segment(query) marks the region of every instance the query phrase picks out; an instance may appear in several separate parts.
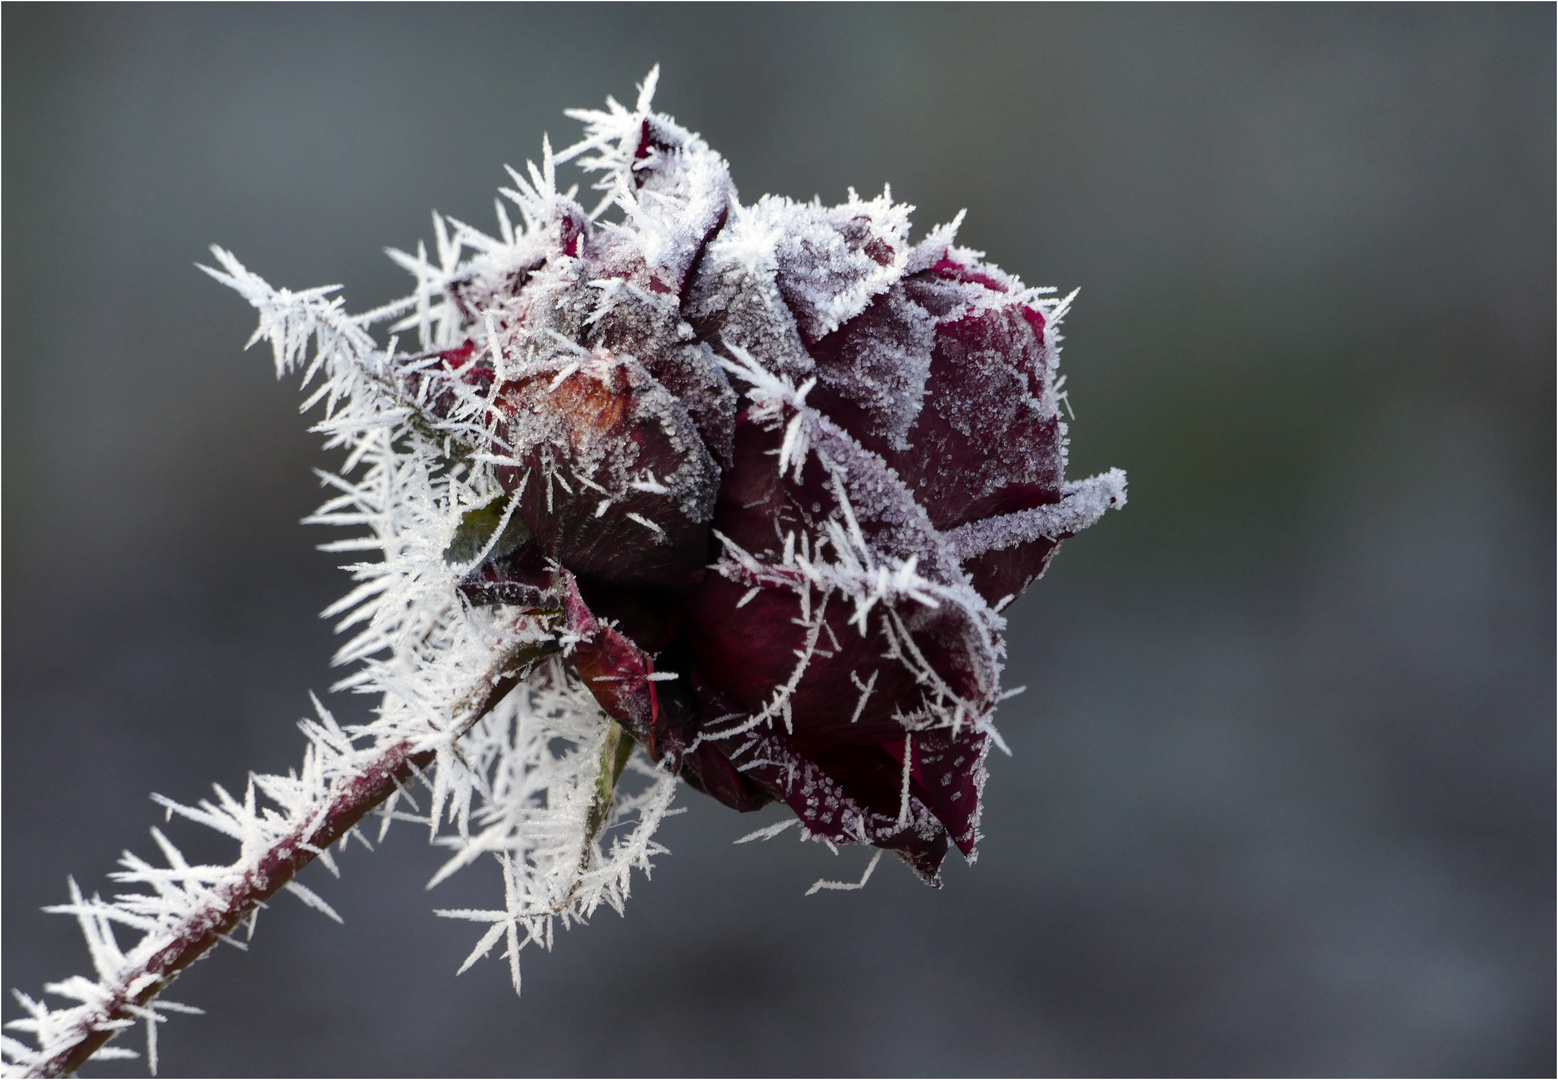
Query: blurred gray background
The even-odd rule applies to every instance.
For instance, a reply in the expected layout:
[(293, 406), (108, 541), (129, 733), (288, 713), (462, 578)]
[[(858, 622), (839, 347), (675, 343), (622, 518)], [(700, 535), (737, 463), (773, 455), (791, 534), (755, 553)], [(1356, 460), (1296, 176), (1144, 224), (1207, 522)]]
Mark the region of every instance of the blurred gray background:
[[(962, 239), (1030, 282), (1083, 290), (1065, 328), (1076, 476), (1119, 464), (1131, 473), (1131, 504), (1070, 544), (1012, 615), (1010, 683), (1029, 686), (999, 717), (1014, 756), (993, 760), (980, 862), (950, 867), (940, 893), (885, 863), (864, 893), (801, 896), (815, 878), (858, 876), (865, 852), (729, 841), (782, 814), (740, 818), (690, 791), (661, 837), (671, 849), (628, 906), (527, 955), (521, 1000), (497, 960), (454, 977), (476, 931), (430, 910), (498, 901), (496, 873), (481, 866), (426, 894), (437, 857), (413, 828), (305, 878), (346, 916), (341, 928), (285, 897), (262, 919), (253, 951), (223, 950), (185, 975), (172, 996), (210, 1011), (163, 1030), (164, 1075), (1550, 1074), (1554, 1072), (1554, 7), (30, 7), (3, 11), (4, 983), (31, 991), (88, 966), (73, 922), (37, 910), (65, 897), (67, 873), (98, 889), (122, 848), (150, 853), (151, 790), (187, 800), (297, 759), (307, 690), (328, 686), (332, 635), (315, 614), (347, 586), (302, 518), (321, 498), (310, 467), (328, 464), (265, 352), (241, 353), (253, 314), (192, 266), (218, 241), (277, 285), (341, 283), (358, 311), (401, 294), (410, 283), (380, 252), (430, 236), (429, 209), (488, 224), (503, 171), (578, 131), (560, 110), (631, 95), (653, 62), (664, 64), (658, 103), (726, 153), (743, 196), (875, 193), (888, 181), (924, 230), (968, 207)], [(215, 858), (227, 846), (174, 826), (190, 853)], [(143, 1075), (143, 1064), (116, 1062), (88, 1074)]]

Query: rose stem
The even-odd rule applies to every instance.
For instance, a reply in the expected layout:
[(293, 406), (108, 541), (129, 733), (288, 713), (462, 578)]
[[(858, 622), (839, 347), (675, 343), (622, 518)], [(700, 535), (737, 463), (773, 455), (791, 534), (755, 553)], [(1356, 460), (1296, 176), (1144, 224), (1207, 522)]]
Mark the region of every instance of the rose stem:
[[(102, 1030), (105, 1023), (134, 1019), (132, 1008), (145, 1006), (173, 982), (178, 974), (233, 931), (261, 905), (401, 787), (407, 785), (434, 761), (436, 750), (411, 753), (411, 743), (402, 739), (392, 744), (342, 785), (338, 783), (322, 801), (327, 804), (322, 814), (300, 814), (301, 820), (320, 822), (312, 831), (294, 830), (272, 845), (238, 884), (227, 887), (165, 932), (166, 943), (142, 966), (119, 973), (114, 988), (94, 1016), (81, 1021), (76, 1039), (50, 1057), (30, 1065), (24, 1076), (55, 1077), (73, 1074), (122, 1029), (118, 1027)], [(521, 679), (510, 674), (494, 680), (482, 708), (461, 726), (464, 731), (491, 710)], [(155, 979), (132, 995), (129, 988), (151, 975)]]

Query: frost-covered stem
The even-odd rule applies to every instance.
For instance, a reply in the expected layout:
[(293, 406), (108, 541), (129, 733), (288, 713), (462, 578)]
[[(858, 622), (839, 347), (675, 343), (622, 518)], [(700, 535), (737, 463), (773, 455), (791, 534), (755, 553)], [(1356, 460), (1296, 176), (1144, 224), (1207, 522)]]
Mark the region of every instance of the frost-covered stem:
[(337, 785), (308, 819), (310, 824), (286, 834), (259, 857), (254, 867), (237, 884), (217, 891), (210, 901), (187, 916), (166, 933), (166, 942), (145, 964), (124, 972), (96, 1012), (80, 1021), (79, 1037), (48, 1059), (32, 1064), (26, 1076), (53, 1077), (73, 1074), (120, 1030), (123, 1022), (135, 1019), (131, 1009), (149, 1004), (183, 970), (228, 935), (328, 847), (346, 835), (365, 816), (434, 761), (435, 750), (413, 751), (410, 741), (396, 741), (344, 783)]
[[(173, 981), (179, 973), (229, 935), (316, 858), (341, 839), (400, 788), (408, 786), (436, 759), (436, 749), (415, 750), (411, 741), (398, 738), (353, 773), (332, 785), (331, 791), (298, 818), (305, 824), (284, 834), (254, 859), (253, 866), (237, 883), (216, 890), (208, 900), (163, 932), (164, 944), (152, 950), (148, 961), (119, 973), (96, 1009), (79, 1020), (75, 1037), (47, 1059), (31, 1063), (24, 1076), (51, 1077), (72, 1075)], [(522, 672), (490, 673), (483, 681), (485, 696), (479, 708), (459, 725), (459, 733), (466, 732), (522, 681)]]

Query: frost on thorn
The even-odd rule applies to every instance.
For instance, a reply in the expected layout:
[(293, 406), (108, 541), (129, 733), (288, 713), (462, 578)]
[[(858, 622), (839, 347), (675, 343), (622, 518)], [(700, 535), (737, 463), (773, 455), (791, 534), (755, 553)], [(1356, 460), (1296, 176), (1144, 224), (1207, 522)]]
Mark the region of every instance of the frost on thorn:
[[(954, 242), (959, 220), (910, 240), (910, 208), (883, 194), (830, 207), (772, 196), (741, 203), (724, 160), (699, 136), (652, 109), (653, 71), (634, 105), (570, 112), (585, 126), (582, 140), (509, 174), (494, 236), (434, 214), (434, 248), (389, 254), (415, 281), (405, 299), (353, 316), (333, 288), (276, 290), (219, 247), (207, 272), (253, 305), (279, 374), (298, 374), (318, 433), (345, 461), (322, 477), (330, 496), (309, 521), (349, 530), (326, 550), (353, 553), (351, 590), (324, 613), (344, 636), (337, 689), (376, 697), (374, 721), (343, 728), (317, 700), (301, 767), (189, 805), (161, 800), (170, 813), (220, 831), (239, 844), (231, 865), (193, 866), (155, 829), (165, 867), (126, 854), (114, 881), (141, 890), (106, 899), (69, 887), (97, 975), (49, 985), (61, 1008), (18, 996), (26, 1015), (7, 1025), (35, 1042), (3, 1041), (10, 1071), (37, 1076), (71, 1072), (122, 1029), (144, 1025), (154, 1069), (157, 1025), (180, 1007), (157, 997), (182, 969), (220, 940), (243, 946), (265, 902), (283, 888), (334, 918), (334, 910), (293, 875), (364, 833), (367, 816), (421, 823), (449, 858), (430, 884), (490, 855), (504, 884), (495, 907), (438, 912), (482, 926), (463, 968), (500, 948), (518, 990), (520, 951), (605, 907), (622, 912), (635, 870), (649, 873), (678, 779), (741, 812), (783, 801), (795, 818), (741, 839), (767, 839), (798, 820), (802, 839), (877, 849), (859, 882), (818, 881), (810, 891), (862, 888), (887, 851), (932, 885), (950, 847), (973, 859), (1004, 653), (1002, 608), (1042, 574), (1059, 544), (1126, 500), (1124, 473), (1067, 481), (1057, 325), (1072, 299), (1029, 287)], [(581, 166), (598, 196), (589, 210), (559, 186), (557, 168)]]

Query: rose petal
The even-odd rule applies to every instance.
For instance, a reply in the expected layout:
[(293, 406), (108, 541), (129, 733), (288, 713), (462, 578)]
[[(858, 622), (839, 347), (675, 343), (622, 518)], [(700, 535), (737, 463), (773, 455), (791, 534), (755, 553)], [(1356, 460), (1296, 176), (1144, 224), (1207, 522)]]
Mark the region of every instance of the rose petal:
[[(925, 711), (923, 675), (901, 657), (883, 622), (893, 614), (912, 634), (921, 655), (957, 695), (976, 702), (990, 697), (996, 683), (991, 659), (981, 656), (988, 648), (968, 624), (968, 614), (954, 605), (934, 609), (916, 600), (882, 600), (858, 622), (856, 603), (840, 592), (825, 600), (794, 571), (774, 583), (710, 573), (683, 606), (688, 641), (701, 668), (745, 713), (779, 712), (785, 732), (810, 737), (827, 737), (854, 744), (875, 744), (902, 734), (901, 717)], [(778, 567), (784, 559), (785, 535), (815, 536), (822, 522), (839, 514), (837, 490), (819, 463), (804, 467), (800, 483), (788, 469), (781, 477), (774, 464), (785, 426), (767, 427), (747, 413), (738, 419), (735, 462), (716, 503), (715, 528), (766, 566)], [(912, 517), (893, 522), (888, 512), (908, 496), (890, 486), (884, 470), (868, 499), (862, 497), (855, 516), (869, 537), (913, 544)], [(846, 487), (866, 483), (872, 472), (868, 454), (855, 445)], [(829, 443), (830, 455), (842, 458), (849, 447)], [(926, 570), (934, 569), (936, 552), (924, 549)], [(935, 540), (926, 524), (919, 543)]]
[(558, 586), (564, 597), (566, 628), (575, 641), (567, 654), (577, 674), (605, 712), (624, 726), (645, 748), (651, 759), (673, 772), (679, 770), (685, 747), (692, 741), (697, 725), (696, 704), (685, 684), (679, 686), (654, 679), (655, 660), (618, 629), (598, 620), (583, 599), (576, 580), (565, 571), (557, 572)]
[(987, 774), (984, 765), (990, 741), (987, 735), (968, 726), (955, 736), (949, 731), (922, 732), (913, 736), (914, 778), (911, 790), (936, 814), (963, 855), (972, 856), (975, 848), (982, 792)]
[(880, 761), (890, 759), (878, 748), (845, 748), (813, 743), (803, 745), (825, 748), (828, 768), (810, 759), (797, 742), (776, 734), (756, 731), (720, 743), (731, 763), (743, 773), (777, 792), (811, 834), (838, 844), (867, 844), (893, 851), (927, 883), (940, 887), (939, 868), (948, 847), (946, 832), (926, 806), (910, 794), (907, 817), (900, 821), (896, 800), (887, 810), (881, 796), (883, 773), (892, 771)]
[[(954, 308), (938, 324), (922, 409), (907, 439), (912, 450), (891, 450), (883, 455), (914, 492), (938, 529), (946, 530), (980, 518), (1057, 501), (1061, 496), (1064, 434), (1052, 392), (1044, 390), (1044, 347), (1020, 305), (1007, 303), (961, 313)], [(994, 294), (975, 285), (941, 286), (922, 280), (910, 285), (910, 295), (923, 300), (950, 287), (966, 294), (979, 290), (985, 299)]]
[[(688, 623), (688, 638), (700, 667), (746, 713), (758, 713), (782, 696), (778, 727), (799, 734), (867, 745), (900, 735), (903, 727), (893, 715), (908, 703), (917, 704), (921, 695), (912, 673), (900, 662), (883, 658), (889, 644), (873, 619), (865, 636), (849, 623), (851, 608), (837, 601), (822, 613), (823, 625), (817, 632), (797, 624), (802, 612), (798, 595), (789, 589), (763, 588), (741, 608), (736, 606), (748, 589), (712, 573), (683, 607)], [(794, 689), (781, 694), (794, 681)]]
[(517, 492), (524, 519), (545, 551), (572, 571), (611, 581), (635, 581), (686, 589), (696, 585), (709, 558), (709, 519), (719, 474), (685, 410), (632, 359), (600, 357), (574, 371), (517, 379), (501, 389), (498, 400), (508, 419), (500, 436), (515, 449), (516, 464), (500, 466), (498, 475), (506, 490)]
[(989, 551), (965, 561), (965, 567), (976, 590), (993, 605), (1020, 596), (1045, 570), (1060, 542), (1071, 534), (1063, 534), (1053, 539), (1041, 538), (1004, 549)]

